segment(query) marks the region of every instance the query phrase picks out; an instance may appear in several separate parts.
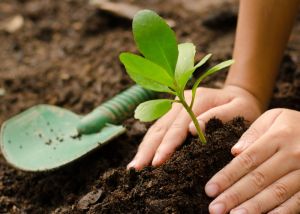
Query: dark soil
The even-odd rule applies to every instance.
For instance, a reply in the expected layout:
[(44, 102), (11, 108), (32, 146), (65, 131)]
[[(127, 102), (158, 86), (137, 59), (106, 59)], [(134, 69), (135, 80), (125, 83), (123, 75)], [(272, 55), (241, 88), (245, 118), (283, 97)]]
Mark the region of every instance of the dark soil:
[[(0, 29), (0, 123), (27, 108), (40, 103), (51, 104), (67, 108), (77, 113), (85, 114), (110, 97), (118, 93), (132, 84), (118, 60), (119, 53), (123, 51), (137, 51), (131, 34), (130, 21), (100, 12), (83, 0), (52, 1), (48, 0), (0, 0), (0, 26), (18, 14), (24, 18), (24, 25), (17, 31), (11, 34)], [(132, 119), (123, 122), (128, 129), (125, 134), (92, 154), (68, 166), (56, 171), (35, 174), (23, 172), (10, 167), (0, 154), (0, 213), (38, 213), (115, 212), (131, 207), (128, 213), (140, 210), (140, 213), (157, 211), (175, 213), (194, 211), (206, 213), (208, 198), (199, 195), (203, 190), (203, 185), (208, 178), (231, 158), (229, 151), (231, 144), (235, 142), (245, 127), (239, 128), (240, 122), (224, 125), (228, 131), (221, 138), (226, 139), (221, 145), (225, 156), (215, 169), (210, 164), (203, 174), (204, 164), (199, 164), (199, 160), (191, 157), (200, 157), (208, 161), (205, 147), (201, 147), (190, 139), (185, 144), (172, 158), (167, 164), (156, 169), (148, 168), (140, 172), (128, 171), (123, 169), (133, 156), (148, 126)], [(154, 0), (150, 1), (124, 0), (125, 2), (156, 10), (164, 17), (174, 20), (176, 24), (174, 29), (180, 41), (193, 41), (198, 48), (197, 60), (206, 53), (210, 52), (214, 54), (211, 65), (231, 57), (236, 19), (236, 4), (228, 3), (224, 4), (219, 0)], [(285, 55), (270, 107), (284, 107), (300, 110), (300, 60), (299, 56), (300, 44), (300, 20), (298, 19)], [(205, 81), (204, 86), (221, 88), (226, 72), (214, 76)], [(219, 151), (217, 144), (220, 128), (214, 127), (208, 133), (209, 145)], [(177, 186), (167, 188), (165, 181), (173, 181)], [(185, 177), (180, 177), (176, 170), (186, 172)], [(110, 200), (113, 198), (121, 197), (125, 194), (125, 200)], [(194, 170), (187, 174), (193, 165)], [(221, 157), (219, 153), (213, 157)], [(198, 179), (207, 176), (202, 180)]]
[[(212, 200), (206, 196), (203, 188), (205, 184), (209, 179), (213, 175), (232, 159), (230, 152), (231, 147), (236, 143), (239, 138), (246, 129), (243, 119), (238, 118), (228, 123), (224, 124), (218, 119), (213, 119), (208, 122), (206, 130), (207, 141), (207, 145), (202, 146), (200, 142), (194, 138), (188, 139), (184, 145), (163, 165), (156, 168), (150, 167), (138, 172), (133, 169), (129, 171), (123, 168), (115, 169), (105, 172), (99, 181), (96, 187), (101, 190), (101, 195), (98, 195), (98, 202), (90, 208), (88, 213), (208, 213), (207, 206)], [(80, 205), (87, 202), (84, 198), (79, 201), (78, 208), (86, 209)]]

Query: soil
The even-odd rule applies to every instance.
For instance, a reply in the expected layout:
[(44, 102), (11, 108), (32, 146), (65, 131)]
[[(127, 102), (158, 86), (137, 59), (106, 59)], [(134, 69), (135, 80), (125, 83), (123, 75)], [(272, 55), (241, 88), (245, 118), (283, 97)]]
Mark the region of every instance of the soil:
[[(128, 171), (125, 168), (113, 169), (104, 173), (101, 177), (96, 187), (101, 190), (101, 195), (98, 195), (98, 201), (95, 205), (91, 206), (88, 213), (207, 213), (208, 204), (212, 201), (206, 195), (203, 188), (206, 182), (219, 170), (233, 158), (230, 152), (231, 147), (235, 144), (247, 127), (242, 118), (237, 118), (230, 122), (225, 124), (217, 119), (212, 119), (208, 122), (206, 130), (207, 144), (202, 146), (200, 141), (194, 138), (188, 139), (182, 147), (176, 151), (174, 155), (163, 165), (157, 168), (151, 167), (146, 168), (141, 171), (136, 171), (132, 169)], [(87, 203), (84, 196), (79, 202), (77, 207), (82, 210), (88, 209), (88, 207), (81, 207), (82, 203)]]
[[(211, 120), (211, 127), (207, 130), (210, 148), (201, 146), (190, 137), (166, 164), (158, 168), (147, 168), (141, 172), (125, 171), (125, 166), (135, 154), (137, 147), (150, 124), (143, 124), (130, 118), (124, 122), (128, 132), (92, 154), (68, 166), (52, 172), (30, 173), (20, 171), (9, 166), (0, 154), (0, 213), (118, 213), (144, 213), (148, 212), (173, 213), (206, 213), (209, 200), (203, 193), (203, 185), (208, 178), (232, 158), (228, 152), (231, 146), (246, 128), (239, 118), (224, 126), (217, 120)], [(24, 23), (16, 32), (7, 32), (0, 28), (0, 124), (12, 116), (36, 104), (45, 103), (64, 107), (81, 114), (85, 114), (104, 101), (132, 84), (118, 59), (119, 53), (123, 51), (137, 52), (131, 33), (130, 21), (101, 12), (84, 0), (53, 1), (47, 0), (1, 0), (0, 5), (0, 26), (17, 15), (23, 17)], [(154, 0), (150, 1), (124, 0), (124, 2), (156, 10), (164, 17), (176, 21), (174, 29), (180, 42), (193, 41), (198, 48), (197, 60), (206, 53), (211, 52), (215, 55), (209, 64), (211, 65), (231, 57), (236, 19), (236, 2), (215, 0), (211, 1), (200, 0)], [(283, 60), (270, 108), (282, 107), (300, 110), (300, 71), (299, 67), (300, 33), (300, 19), (298, 18)], [(204, 82), (204, 86), (221, 87), (226, 73), (224, 72), (209, 78)], [(221, 161), (217, 163), (214, 159), (207, 163), (208, 170), (204, 170), (206, 165), (200, 163), (200, 158), (209, 161), (208, 152), (215, 154), (213, 158), (219, 157)], [(169, 187), (166, 181), (172, 181)], [(221, 135), (221, 130), (228, 130)], [(225, 141), (218, 145), (220, 139)], [(192, 165), (194, 170), (190, 171)], [(222, 151), (222, 155), (217, 152)]]

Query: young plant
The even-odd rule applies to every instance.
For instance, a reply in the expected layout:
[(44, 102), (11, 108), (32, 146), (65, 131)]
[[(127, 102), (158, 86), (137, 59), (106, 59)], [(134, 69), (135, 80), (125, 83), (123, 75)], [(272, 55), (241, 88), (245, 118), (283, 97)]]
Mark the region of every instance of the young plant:
[(192, 120), (196, 128), (200, 141), (205, 145), (206, 139), (192, 110), (194, 103), (197, 88), (203, 79), (216, 72), (233, 64), (233, 60), (229, 60), (221, 63), (209, 69), (200, 76), (192, 87), (192, 99), (190, 103), (185, 100), (184, 93), (187, 83), (196, 69), (204, 64), (211, 56), (211, 54), (206, 55), (201, 61), (194, 65), (194, 60), (196, 49), (192, 43), (187, 43), (177, 44), (175, 34), (163, 19), (154, 12), (149, 10), (142, 10), (135, 15), (133, 22), (133, 34), (137, 47), (144, 57), (130, 53), (120, 53), (120, 60), (124, 65), (129, 76), (138, 84), (147, 89), (159, 92), (165, 92), (176, 96), (178, 98), (173, 100), (167, 99), (158, 99), (145, 102), (139, 105), (135, 111), (135, 118), (145, 122), (149, 122), (158, 119), (170, 110), (173, 102), (181, 103), (188, 113)]

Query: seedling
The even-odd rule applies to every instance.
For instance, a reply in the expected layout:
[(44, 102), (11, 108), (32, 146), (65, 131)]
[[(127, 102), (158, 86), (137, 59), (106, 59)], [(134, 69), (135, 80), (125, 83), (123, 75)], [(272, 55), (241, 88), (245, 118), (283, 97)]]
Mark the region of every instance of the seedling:
[(225, 61), (209, 69), (198, 78), (192, 88), (192, 98), (190, 103), (187, 102), (184, 95), (184, 91), (188, 82), (194, 71), (208, 61), (212, 54), (206, 55), (202, 60), (195, 65), (194, 60), (196, 49), (192, 43), (187, 43), (177, 44), (175, 33), (173, 31), (161, 17), (154, 12), (149, 10), (142, 10), (136, 14), (133, 20), (133, 34), (137, 47), (144, 57), (130, 53), (121, 53), (120, 60), (124, 65), (129, 76), (138, 84), (145, 88), (155, 91), (168, 93), (177, 97), (175, 100), (167, 99), (160, 99), (148, 101), (141, 104), (135, 109), (135, 118), (145, 122), (149, 122), (159, 118), (168, 112), (171, 108), (173, 103), (180, 103), (185, 108), (195, 125), (200, 141), (205, 145), (206, 139), (192, 110), (194, 103), (197, 88), (203, 79), (210, 75), (214, 74), (218, 71), (231, 65), (235, 61), (231, 60)]

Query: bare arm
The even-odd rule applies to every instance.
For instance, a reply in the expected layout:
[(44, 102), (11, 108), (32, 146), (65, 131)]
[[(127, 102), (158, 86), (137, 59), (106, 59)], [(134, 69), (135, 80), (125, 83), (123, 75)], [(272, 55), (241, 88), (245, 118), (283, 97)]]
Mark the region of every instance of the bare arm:
[(247, 90), (255, 96), (259, 100), (262, 110), (265, 110), (267, 106), (271, 96), (274, 83), (284, 50), (289, 37), (298, 8), (299, 0), (241, 0), (240, 3), (239, 15), (236, 38), (234, 52), (234, 58), (236, 62), (231, 68), (226, 81), (226, 85), (232, 85), (241, 87)]

